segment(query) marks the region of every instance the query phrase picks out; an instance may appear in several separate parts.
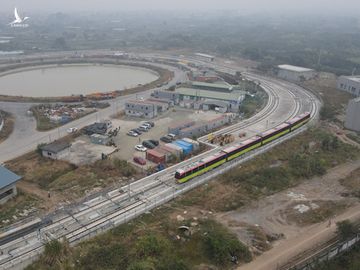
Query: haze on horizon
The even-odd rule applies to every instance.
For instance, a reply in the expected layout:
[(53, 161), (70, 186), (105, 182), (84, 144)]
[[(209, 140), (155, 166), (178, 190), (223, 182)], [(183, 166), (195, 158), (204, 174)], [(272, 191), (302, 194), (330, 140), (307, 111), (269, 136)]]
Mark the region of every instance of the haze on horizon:
[(47, 0), (1, 0), (1, 8), (2, 12), (11, 12), (16, 5), (22, 12), (44, 12), (48, 13), (63, 12), (102, 12), (141, 11), (167, 10), (178, 11), (205, 11), (230, 10), (234, 12), (243, 13), (270, 12), (274, 13), (279, 12), (304, 13), (329, 13), (341, 15), (350, 14), (355, 15), (359, 15), (360, 11), (360, 1), (356, 0), (284, 0), (196, 0), (198, 1), (190, 0), (175, 1), (163, 0), (87, 0), (55, 0), (51, 1)]

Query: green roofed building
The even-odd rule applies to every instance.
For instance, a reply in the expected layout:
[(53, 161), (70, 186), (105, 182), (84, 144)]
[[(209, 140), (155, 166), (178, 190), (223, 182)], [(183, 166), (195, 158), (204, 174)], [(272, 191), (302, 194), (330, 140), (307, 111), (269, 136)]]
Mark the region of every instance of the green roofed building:
[[(234, 90), (231, 88), (217, 85), (212, 87), (207, 90), (198, 88), (198, 84), (194, 85), (193, 83), (193, 87), (184, 87), (178, 88), (174, 91), (179, 95), (180, 104), (192, 104), (192, 103), (200, 109), (201, 107), (206, 110), (211, 109), (220, 109), (221, 112), (238, 112), (240, 104), (244, 99), (247, 92), (239, 90)], [(207, 84), (201, 83), (200, 85), (205, 88)], [(202, 105), (206, 103), (206, 106), (202, 106)], [(217, 101), (223, 101), (220, 103)]]

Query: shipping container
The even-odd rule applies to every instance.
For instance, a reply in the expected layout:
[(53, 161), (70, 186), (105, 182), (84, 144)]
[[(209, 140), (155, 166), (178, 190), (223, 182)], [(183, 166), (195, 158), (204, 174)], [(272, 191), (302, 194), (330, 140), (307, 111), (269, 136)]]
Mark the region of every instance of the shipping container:
[(200, 146), (199, 142), (196, 141), (189, 138), (183, 138), (182, 140), (186, 142), (191, 143), (193, 145), (193, 149), (194, 151), (198, 151), (200, 147)]
[(178, 141), (174, 141), (176, 142), (173, 142), (173, 144), (178, 146), (183, 149), (184, 156), (185, 155), (189, 155), (192, 151), (192, 146), (188, 146), (190, 145), (188, 143), (187, 145)]
[(166, 161), (166, 157), (164, 153), (161, 153), (155, 149), (148, 149), (146, 153), (146, 159), (157, 164), (164, 164)]

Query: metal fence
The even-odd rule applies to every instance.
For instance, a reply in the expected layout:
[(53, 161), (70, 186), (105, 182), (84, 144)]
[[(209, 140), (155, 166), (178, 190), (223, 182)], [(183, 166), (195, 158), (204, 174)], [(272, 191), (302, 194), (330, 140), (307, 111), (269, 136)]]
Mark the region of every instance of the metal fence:
[(295, 270), (315, 270), (317, 266), (318, 268), (319, 263), (325, 262), (330, 260), (346, 251), (347, 251), (353, 247), (354, 245), (360, 241), (360, 233), (353, 238), (349, 240), (334, 244), (321, 251), (321, 252), (312, 256), (305, 261), (301, 262), (296, 265), (289, 268), (284, 268), (282, 269)]

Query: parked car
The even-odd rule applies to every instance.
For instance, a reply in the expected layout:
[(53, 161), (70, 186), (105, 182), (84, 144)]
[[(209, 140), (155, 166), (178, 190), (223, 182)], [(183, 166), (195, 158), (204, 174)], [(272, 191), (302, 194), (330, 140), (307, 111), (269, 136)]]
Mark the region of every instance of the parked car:
[(146, 126), (141, 126), (138, 128), (140, 131), (147, 132), (148, 132), (150, 128)]
[(148, 124), (152, 127), (156, 126), (155, 125), (155, 123), (151, 121), (146, 121), (145, 124)]
[(70, 127), (72, 128), (67, 129), (67, 133), (71, 134), (77, 132), (78, 130), (78, 128), (74, 127)]
[(172, 139), (171, 138), (167, 136), (164, 136), (160, 138), (160, 140), (166, 143), (171, 143), (172, 141)]
[(133, 160), (134, 162), (140, 165), (146, 165), (146, 160), (144, 158), (140, 157), (134, 157)]
[(149, 142), (156, 146), (160, 145), (159, 144), (159, 141), (151, 139), (147, 141), (149, 141)]
[(142, 145), (147, 148), (150, 149), (154, 149), (156, 146), (149, 141), (147, 140), (145, 141), (143, 141)]
[(140, 126), (148, 127), (150, 129), (153, 127), (148, 123), (144, 122), (146, 123), (144, 123)]
[(131, 132), (130, 130), (127, 134), (128, 136), (137, 137), (139, 136), (139, 134), (131, 130)]
[(142, 152), (146, 152), (147, 150), (147, 148), (145, 146), (141, 145), (136, 145), (135, 148), (135, 150)]
[(171, 138), (173, 140), (175, 140), (176, 136), (175, 134), (169, 133), (167, 136)]
[(143, 134), (142, 133), (138, 128), (130, 130), (138, 134), (139, 135)]

